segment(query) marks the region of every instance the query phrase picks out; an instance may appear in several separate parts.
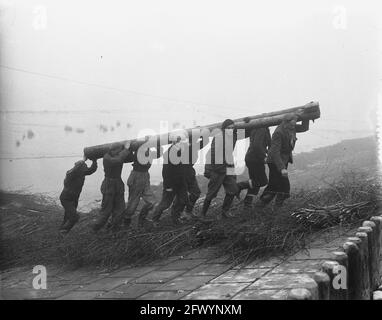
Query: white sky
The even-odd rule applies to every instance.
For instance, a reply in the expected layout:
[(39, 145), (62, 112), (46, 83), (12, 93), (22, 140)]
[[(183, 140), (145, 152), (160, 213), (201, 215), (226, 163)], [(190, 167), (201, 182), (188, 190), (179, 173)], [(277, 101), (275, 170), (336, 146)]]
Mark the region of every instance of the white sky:
[[(6, 110), (109, 109), (124, 109), (128, 112), (143, 112), (158, 113), (158, 119), (164, 120), (168, 117), (186, 117), (191, 106), (216, 121), (301, 105), (312, 100), (321, 102), (322, 120), (334, 121), (340, 118), (339, 122), (330, 124), (337, 129), (350, 123), (364, 131), (374, 122), (381, 72), (381, 48), (379, 40), (381, 36), (381, 8), (380, 1), (268, 1), (146, 1), (25, 1), (2, 1), (1, 18), (1, 87), (1, 108)], [(123, 90), (131, 90), (148, 94), (202, 103), (187, 105), (133, 94), (10, 70), (4, 67), (15, 68)]]

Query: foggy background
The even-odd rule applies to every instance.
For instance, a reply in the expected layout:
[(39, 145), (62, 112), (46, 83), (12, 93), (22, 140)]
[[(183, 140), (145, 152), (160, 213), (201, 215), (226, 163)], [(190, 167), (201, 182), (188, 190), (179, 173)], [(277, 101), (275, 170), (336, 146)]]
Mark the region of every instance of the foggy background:
[[(321, 116), (306, 133), (299, 134), (295, 152), (309, 151), (347, 139), (375, 135), (378, 108), (382, 101), (380, 94), (381, 74), (381, 6), (378, 1), (263, 1), (57, 1), (10, 1), (1, 1), (0, 71), (1, 134), (0, 149), (1, 189), (43, 193), (56, 198), (61, 191), (66, 171), (80, 158), (84, 147), (131, 138), (148, 133), (206, 124), (302, 105), (313, 100), (320, 102)], [(80, 203), (80, 209), (93, 204), (101, 195), (99, 190), (103, 175), (102, 160), (98, 160), (99, 171), (87, 179)], [(150, 170), (152, 183), (161, 182), (159, 163)], [(132, 165), (125, 165), (122, 178), (126, 181)], [(236, 157), (238, 167), (243, 166), (244, 153)]]

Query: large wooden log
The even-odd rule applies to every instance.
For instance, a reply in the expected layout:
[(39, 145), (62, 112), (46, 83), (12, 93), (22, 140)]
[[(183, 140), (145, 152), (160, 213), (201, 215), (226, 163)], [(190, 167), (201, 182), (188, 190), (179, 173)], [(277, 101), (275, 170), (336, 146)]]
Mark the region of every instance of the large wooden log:
[[(298, 121), (309, 119), (310, 120), (314, 120), (320, 118), (320, 110), (318, 102), (311, 102), (306, 105), (263, 114), (247, 117), (239, 118), (234, 120), (235, 128), (240, 129), (247, 129), (276, 126), (280, 124), (286, 114), (293, 113), (300, 111)], [(211, 136), (215, 130), (221, 127), (222, 123), (218, 122), (210, 125), (182, 130), (176, 130), (186, 132), (188, 136), (193, 136), (194, 138), (198, 138), (202, 136)], [(108, 152), (112, 144), (113, 143), (109, 143), (85, 148), (84, 155), (90, 159), (95, 159), (102, 158), (104, 154)], [(150, 141), (152, 141), (154, 145), (164, 145), (169, 144), (169, 133), (154, 135), (150, 137)], [(142, 139), (130, 139), (132, 150), (135, 150), (146, 141)], [(119, 141), (119, 143), (124, 144), (127, 140)]]

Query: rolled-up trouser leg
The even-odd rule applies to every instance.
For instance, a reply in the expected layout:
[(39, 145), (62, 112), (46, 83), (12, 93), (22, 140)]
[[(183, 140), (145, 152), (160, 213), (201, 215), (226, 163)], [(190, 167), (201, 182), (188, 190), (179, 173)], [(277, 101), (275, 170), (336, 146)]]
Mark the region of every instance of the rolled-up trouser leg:
[(103, 195), (99, 217), (93, 227), (94, 231), (97, 231), (103, 227), (107, 222), (111, 214), (113, 209), (114, 195), (115, 194), (108, 193), (103, 194)]
[(161, 200), (155, 209), (153, 215), (152, 219), (155, 221), (159, 221), (160, 218), (163, 212), (164, 211), (170, 207), (174, 199), (175, 195), (173, 191), (170, 191), (166, 189), (163, 189), (162, 198)]

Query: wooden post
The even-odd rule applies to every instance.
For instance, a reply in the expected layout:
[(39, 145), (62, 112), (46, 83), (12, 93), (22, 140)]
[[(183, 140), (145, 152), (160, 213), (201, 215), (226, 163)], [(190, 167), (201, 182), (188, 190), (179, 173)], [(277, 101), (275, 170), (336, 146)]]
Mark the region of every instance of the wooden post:
[(297, 288), (295, 289), (291, 289), (288, 294), (287, 300), (312, 300), (312, 295), (310, 291), (308, 289), (304, 288)]
[(314, 275), (314, 279), (316, 282), (318, 286), (318, 299), (321, 300), (329, 300), (330, 298), (330, 292), (331, 282), (328, 274), (324, 272), (316, 272)]
[[(274, 126), (280, 124), (286, 114), (294, 113), (300, 110), (304, 111), (299, 116), (298, 120), (307, 120), (305, 119), (313, 120), (320, 117), (319, 102), (311, 102), (303, 106), (281, 110), (275, 112), (265, 113), (258, 115), (236, 119), (234, 121), (235, 128), (240, 129), (249, 129)], [(214, 130), (221, 127), (221, 122), (205, 126), (180, 130), (176, 130), (176, 132), (185, 132), (190, 137), (198, 138), (202, 136), (211, 136)], [(104, 154), (108, 152), (112, 144), (110, 143), (84, 148), (84, 155), (90, 159), (95, 159), (102, 158)], [(152, 146), (163, 145), (169, 144), (169, 133), (155, 135), (150, 137), (150, 141), (152, 142)], [(145, 141), (142, 139), (128, 139), (131, 143), (130, 150), (137, 150)], [(122, 141), (118, 142), (124, 145), (127, 140)]]
[[(348, 257), (348, 268), (347, 272), (348, 280), (348, 296), (349, 300), (362, 300), (361, 287), (361, 277), (362, 279), (361, 270), (361, 261), (359, 248), (357, 244), (353, 241), (348, 241), (344, 243), (343, 248)], [(358, 239), (360, 243), (362, 241), (358, 238), (355, 238)]]
[(329, 299), (332, 300), (346, 300), (347, 296), (346, 293), (345, 295), (346, 290), (341, 290), (340, 288), (336, 287), (335, 280), (336, 275), (337, 277), (337, 272), (339, 272), (335, 270), (338, 269), (339, 263), (335, 261), (326, 261), (322, 263), (321, 267), (322, 271), (328, 275), (330, 284), (329, 287)]
[[(348, 270), (348, 257), (346, 253), (342, 251), (336, 251), (331, 253), (331, 258), (335, 261), (340, 265), (343, 266), (346, 271)], [(337, 296), (342, 300), (348, 300), (348, 272), (346, 272), (345, 283), (346, 284), (341, 284), (341, 288), (336, 291)]]
[(379, 280), (378, 260), (379, 258), (377, 254), (376, 242), (378, 241), (376, 238), (376, 231), (375, 233), (376, 226), (373, 222), (369, 221), (370, 226), (366, 226), (358, 228), (358, 232), (365, 233), (367, 234), (368, 243), (369, 261), (369, 270), (370, 286), (372, 291), (376, 290), (378, 288)]
[(368, 247), (368, 238), (367, 233), (362, 232), (358, 232), (357, 231), (356, 236), (357, 237), (362, 241), (360, 245), (359, 245), (361, 254), (361, 258), (362, 280), (362, 285), (363, 299), (366, 300), (370, 300), (371, 298), (371, 293), (372, 293), (370, 281), (370, 264), (371, 264), (369, 252)]
[(370, 220), (375, 223), (376, 227), (375, 232), (376, 230), (376, 239), (378, 240), (377, 243), (376, 247), (377, 247), (376, 251), (379, 252), (378, 257), (378, 271), (380, 276), (379, 281), (379, 285), (381, 285), (382, 283), (382, 278), (381, 280), (382, 274), (382, 216), (372, 216)]

